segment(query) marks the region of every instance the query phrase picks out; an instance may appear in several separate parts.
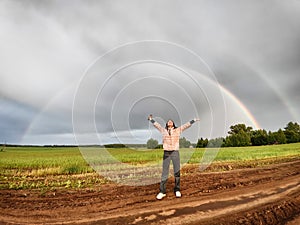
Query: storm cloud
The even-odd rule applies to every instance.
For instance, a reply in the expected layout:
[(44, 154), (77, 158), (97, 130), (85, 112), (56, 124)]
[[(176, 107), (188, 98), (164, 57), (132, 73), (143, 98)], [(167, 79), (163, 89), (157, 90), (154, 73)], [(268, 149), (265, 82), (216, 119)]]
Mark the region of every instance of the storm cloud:
[[(209, 137), (223, 136), (230, 125), (240, 122), (270, 130), (282, 128), (290, 121), (300, 122), (300, 0), (278, 1), (269, 0), (241, 1), (124, 1), (120, 2), (104, 1), (9, 1), (2, 0), (0, 6), (0, 142), (27, 144), (73, 144), (80, 139), (85, 143), (92, 143), (100, 139), (102, 143), (121, 142), (134, 142), (145, 143), (149, 137), (160, 138), (146, 120), (149, 113), (153, 113), (157, 120), (162, 123), (169, 118), (174, 118), (179, 125), (197, 116), (201, 119), (200, 125), (193, 127), (185, 135), (194, 142), (198, 136)], [(107, 80), (113, 72), (112, 67), (118, 70), (112, 78)], [(194, 61), (193, 54), (201, 58), (200, 62)], [(144, 62), (124, 67), (139, 60)], [(145, 43), (142, 47), (138, 49), (138, 43)], [(125, 49), (126, 43), (133, 48)], [(78, 136), (75, 140), (74, 129)], [(158, 47), (153, 47), (152, 43), (156, 43)], [(157, 60), (165, 63), (153, 63)]]

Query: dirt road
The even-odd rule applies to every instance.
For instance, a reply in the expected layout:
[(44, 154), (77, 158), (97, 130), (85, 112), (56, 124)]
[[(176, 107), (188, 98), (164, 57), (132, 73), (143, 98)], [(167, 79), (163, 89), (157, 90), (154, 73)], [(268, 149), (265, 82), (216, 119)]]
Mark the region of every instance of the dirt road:
[(160, 201), (155, 199), (158, 188), (158, 184), (147, 186), (134, 187), (111, 184), (103, 185), (100, 191), (93, 190), (63, 191), (48, 192), (44, 195), (33, 191), (0, 190), (0, 224), (7, 224), (163, 224), (274, 224), (296, 224), (300, 216), (300, 160), (277, 164), (262, 168), (236, 169), (227, 172), (213, 173), (200, 172), (198, 168), (190, 166), (183, 168), (181, 184), (183, 198), (177, 199), (172, 192), (173, 184), (173, 179), (168, 180), (167, 197)]

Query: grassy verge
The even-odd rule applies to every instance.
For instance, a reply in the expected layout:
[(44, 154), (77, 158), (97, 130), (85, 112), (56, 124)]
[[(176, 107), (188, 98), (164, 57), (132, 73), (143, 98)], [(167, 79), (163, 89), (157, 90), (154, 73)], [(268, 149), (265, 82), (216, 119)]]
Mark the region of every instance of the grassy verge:
[[(6, 147), (4, 151), (0, 152), (0, 189), (42, 189), (71, 188), (92, 188), (99, 187), (104, 183), (110, 182), (95, 172), (84, 159), (79, 149), (75, 147), (52, 148), (40, 147)], [(262, 166), (268, 164), (300, 159), (300, 143), (292, 144), (254, 147), (227, 148), (215, 149), (180, 149), (181, 158), (190, 164), (201, 165), (207, 158), (211, 162), (210, 166), (205, 171), (216, 171), (229, 170), (233, 168), (242, 168)], [(163, 150), (129, 149), (108, 149), (109, 155), (116, 160), (125, 163), (133, 165), (146, 165), (156, 162), (161, 162)], [(90, 149), (95, 154), (103, 154), (105, 149)]]

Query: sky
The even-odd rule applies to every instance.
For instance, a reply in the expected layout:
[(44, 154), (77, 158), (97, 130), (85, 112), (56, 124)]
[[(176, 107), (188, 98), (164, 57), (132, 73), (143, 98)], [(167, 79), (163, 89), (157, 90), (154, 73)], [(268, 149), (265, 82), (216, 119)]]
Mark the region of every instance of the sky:
[(289, 121), (300, 123), (300, 0), (258, 0), (240, 1), (236, 0), (220, 1), (211, 0), (195, 1), (77, 1), (12, 1), (0, 0), (0, 143), (23, 144), (95, 144), (118, 143), (145, 143), (150, 138), (161, 139), (160, 135), (146, 119), (150, 113), (162, 126), (169, 119), (173, 119), (178, 126), (195, 118), (200, 118), (200, 122), (196, 123), (182, 135), (193, 142), (202, 137), (207, 138), (224, 137), (232, 124), (243, 123), (256, 129), (264, 129), (274, 131), (285, 127)]

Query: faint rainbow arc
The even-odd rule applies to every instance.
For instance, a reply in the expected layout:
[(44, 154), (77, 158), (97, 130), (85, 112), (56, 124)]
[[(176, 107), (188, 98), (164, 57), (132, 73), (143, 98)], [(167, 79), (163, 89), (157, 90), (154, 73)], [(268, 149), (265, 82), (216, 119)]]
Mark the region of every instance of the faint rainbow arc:
[(261, 129), (261, 127), (253, 115), (250, 111), (243, 103), (240, 99), (227, 89), (223, 86), (220, 84), (218, 84), (218, 85), (222, 91), (235, 101), (242, 111), (244, 112), (254, 125), (255, 126), (254, 129)]

